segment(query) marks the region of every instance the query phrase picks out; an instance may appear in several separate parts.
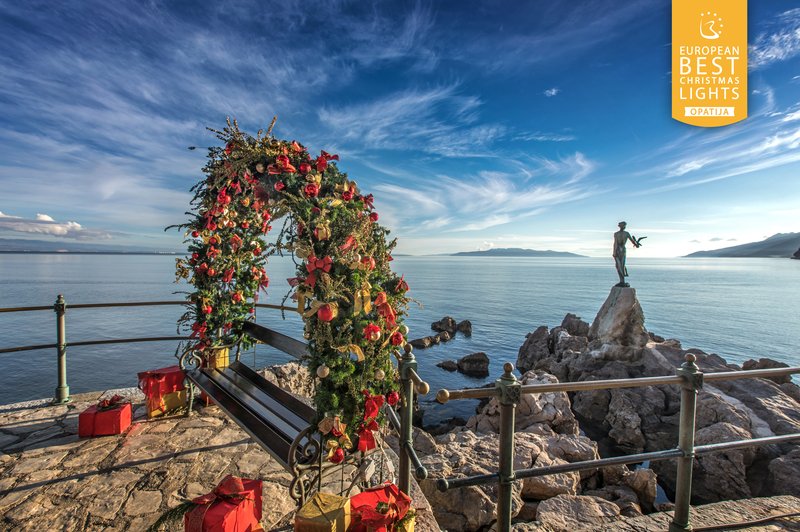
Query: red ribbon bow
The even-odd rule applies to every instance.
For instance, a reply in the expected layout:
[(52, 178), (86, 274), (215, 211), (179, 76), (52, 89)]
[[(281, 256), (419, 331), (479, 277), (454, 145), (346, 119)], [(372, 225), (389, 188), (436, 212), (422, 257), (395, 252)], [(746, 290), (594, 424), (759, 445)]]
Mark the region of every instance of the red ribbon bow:
[(210, 504), (219, 498), (224, 499), (245, 499), (249, 491), (245, 489), (241, 478), (228, 475), (222, 481), (212, 492), (192, 499), (193, 504), (203, 505)]
[(104, 399), (98, 402), (97, 406), (98, 410), (104, 411), (105, 410), (109, 410), (114, 408), (123, 402), (124, 398), (121, 396), (116, 394), (108, 399)]
[(306, 268), (309, 273), (305, 283), (312, 287), (315, 286), (317, 277), (316, 270), (320, 270), (324, 272), (330, 272), (333, 262), (330, 255), (320, 259), (315, 256), (309, 256)]
[(379, 429), (377, 422), (373, 419), (368, 424), (362, 424), (357, 432), (359, 439), (358, 446), (358, 450), (364, 452), (376, 448), (376, 441), (373, 432)]
[(371, 419), (377, 417), (380, 408), (384, 403), (385, 399), (383, 395), (376, 395), (370, 396), (368, 391), (364, 390), (363, 392), (366, 398), (365, 403), (364, 420), (366, 421)]

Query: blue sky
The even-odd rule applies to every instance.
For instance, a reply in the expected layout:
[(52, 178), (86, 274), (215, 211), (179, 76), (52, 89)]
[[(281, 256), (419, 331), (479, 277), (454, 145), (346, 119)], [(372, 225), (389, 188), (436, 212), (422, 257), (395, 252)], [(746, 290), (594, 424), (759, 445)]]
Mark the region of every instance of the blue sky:
[(670, 119), (670, 3), (664, 0), (517, 2), (229, 2), (0, 2), (0, 213), (0, 238), (32, 238), (156, 249), (181, 249), (180, 234), (163, 232), (163, 226), (184, 221), (192, 184), (201, 176), (205, 150), (187, 151), (186, 146), (214, 143), (205, 126), (221, 127), (229, 114), (252, 132), (279, 116), (275, 134), (341, 155), (340, 167), (375, 197), (381, 220), (400, 240), (398, 252), (417, 254), (505, 247), (553, 249), (605, 257), (618, 221), (627, 219), (631, 233), (649, 236), (638, 256), (671, 256), (758, 240), (778, 232), (800, 231), (800, 8), (783, 0), (751, 0), (749, 10), (750, 72), (749, 119), (733, 126), (703, 130)]

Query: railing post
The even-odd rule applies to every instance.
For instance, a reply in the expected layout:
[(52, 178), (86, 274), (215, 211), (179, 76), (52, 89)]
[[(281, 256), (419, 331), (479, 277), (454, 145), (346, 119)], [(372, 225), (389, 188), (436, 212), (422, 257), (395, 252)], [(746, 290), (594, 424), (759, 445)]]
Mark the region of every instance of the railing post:
[(514, 366), (510, 363), (504, 363), (504, 375), (495, 381), (496, 388), (499, 392), (500, 411), (499, 452), (499, 483), (497, 513), (497, 531), (502, 532), (507, 532), (511, 530), (512, 494), (513, 483), (515, 479), (514, 468), (515, 410), (520, 398), (520, 384), (513, 373)]
[(410, 375), (410, 370), (416, 371), (417, 363), (413, 354), (413, 347), (407, 343), (404, 348), (404, 353), (399, 360), (399, 369), (402, 392), (400, 415), (399, 460), (399, 480), (398, 487), (405, 493), (410, 493), (410, 460), (408, 449), (413, 443), (412, 433), (413, 429), (414, 391), (414, 384)]
[(58, 382), (54, 397), (53, 404), (63, 404), (70, 402), (69, 389), (66, 374), (66, 344), (65, 321), (66, 304), (63, 295), (59, 294), (54, 305), (54, 310), (57, 316), (57, 360)]
[(696, 357), (692, 354), (687, 354), (685, 363), (676, 372), (683, 380), (682, 384), (680, 418), (679, 447), (683, 454), (678, 460), (674, 516), (669, 528), (669, 532), (692, 531), (689, 521), (690, 505), (692, 486), (692, 472), (695, 453), (694, 448), (696, 412), (696, 403), (697, 395), (703, 384), (703, 374), (695, 363)]

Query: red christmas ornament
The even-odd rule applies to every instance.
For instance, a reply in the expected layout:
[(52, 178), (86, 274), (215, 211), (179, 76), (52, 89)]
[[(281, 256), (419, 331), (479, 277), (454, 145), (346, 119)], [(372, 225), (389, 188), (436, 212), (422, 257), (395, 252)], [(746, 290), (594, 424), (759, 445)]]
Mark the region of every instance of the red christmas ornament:
[(342, 193), (342, 199), (345, 201), (350, 201), (353, 199), (353, 195), (352, 191), (348, 190), (343, 192)]
[(377, 212), (371, 212), (369, 216), (370, 220), (373, 222), (377, 222), (379, 218), (379, 216)]
[(195, 238), (199, 237), (199, 232), (195, 230), (194, 232), (193, 230), (191, 234), (193, 238)]
[(394, 391), (392, 391), (387, 394), (386, 399), (387, 403), (391, 406), (395, 406), (399, 401), (400, 397), (398, 392)]
[(329, 458), (329, 462), (336, 464), (340, 463), (344, 460), (345, 456), (345, 452), (341, 447), (337, 447), (333, 452)]
[(310, 198), (315, 197), (319, 194), (319, 186), (315, 183), (309, 183), (305, 185), (304, 190), (305, 195)]
[(280, 191), (284, 189), (285, 188), (285, 184), (284, 183), (279, 181), (275, 183), (274, 188), (276, 191)]
[(317, 312), (317, 316), (321, 321), (326, 322), (330, 322), (336, 317), (336, 313), (332, 304), (325, 304), (319, 308)]
[(405, 340), (402, 334), (398, 331), (396, 331), (391, 335), (390, 339), (390, 343), (394, 346), (399, 346), (404, 344)]

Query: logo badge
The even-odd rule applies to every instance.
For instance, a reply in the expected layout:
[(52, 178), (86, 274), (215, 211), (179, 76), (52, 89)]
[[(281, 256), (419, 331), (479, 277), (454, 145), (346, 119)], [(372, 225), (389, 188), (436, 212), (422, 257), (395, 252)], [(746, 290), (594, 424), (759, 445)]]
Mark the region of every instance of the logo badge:
[(673, 0), (672, 7), (672, 117), (680, 122), (703, 127), (714, 127), (728, 125), (747, 118), (747, 0)]

